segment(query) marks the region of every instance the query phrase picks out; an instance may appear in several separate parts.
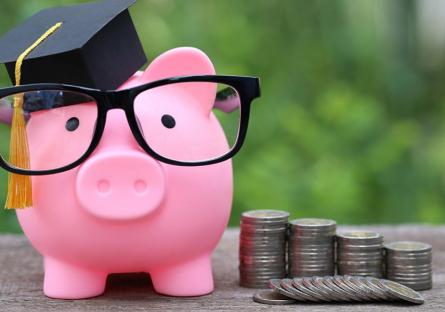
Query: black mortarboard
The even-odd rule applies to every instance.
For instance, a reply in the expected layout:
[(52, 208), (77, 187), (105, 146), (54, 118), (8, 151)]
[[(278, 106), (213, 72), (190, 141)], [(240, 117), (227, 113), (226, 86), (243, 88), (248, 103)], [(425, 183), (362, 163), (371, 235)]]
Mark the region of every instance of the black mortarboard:
[(14, 68), (17, 58), (49, 28), (60, 21), (64, 24), (36, 48), (26, 58), (22, 67), (22, 84), (37, 83), (66, 83), (100, 89), (115, 89), (123, 83), (143, 65), (147, 60), (127, 8), (137, 0), (105, 0), (100, 2), (53, 8), (43, 10), (34, 15), (22, 24), (11, 30), (0, 39), (0, 62), (5, 64), (12, 82), (15, 81)]

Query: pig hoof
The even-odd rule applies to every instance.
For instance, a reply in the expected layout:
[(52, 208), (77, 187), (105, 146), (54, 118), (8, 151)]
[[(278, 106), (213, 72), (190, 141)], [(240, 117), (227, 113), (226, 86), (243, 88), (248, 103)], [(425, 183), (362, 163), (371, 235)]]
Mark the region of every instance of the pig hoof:
[(209, 256), (197, 258), (188, 262), (153, 270), (150, 273), (155, 291), (158, 293), (171, 296), (199, 296), (208, 294), (212, 292), (214, 288), (211, 266), (211, 261)]
[(94, 297), (100, 295), (104, 292), (105, 288), (107, 273), (93, 271), (57, 260), (53, 259), (45, 258), (44, 292), (46, 296), (51, 298), (66, 299), (81, 299)]

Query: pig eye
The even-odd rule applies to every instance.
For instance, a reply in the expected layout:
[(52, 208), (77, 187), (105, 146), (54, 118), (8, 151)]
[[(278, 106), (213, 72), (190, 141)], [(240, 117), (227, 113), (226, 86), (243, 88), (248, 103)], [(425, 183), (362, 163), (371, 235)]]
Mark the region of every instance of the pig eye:
[(65, 126), (66, 130), (70, 131), (70, 132), (74, 131), (78, 128), (79, 124), (79, 119), (75, 117), (71, 117), (73, 118), (68, 119)]
[(163, 115), (161, 119), (162, 123), (166, 128), (170, 129), (174, 127), (175, 127), (176, 123), (174, 118), (170, 115), (166, 115), (168, 114), (164, 115)]

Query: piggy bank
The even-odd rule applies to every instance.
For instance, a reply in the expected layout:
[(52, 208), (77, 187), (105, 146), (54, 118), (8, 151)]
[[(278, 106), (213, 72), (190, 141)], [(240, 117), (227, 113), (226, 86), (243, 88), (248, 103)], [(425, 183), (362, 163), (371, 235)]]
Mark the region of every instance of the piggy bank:
[[(174, 296), (197, 296), (210, 293), (214, 289), (211, 264), (211, 255), (220, 239), (227, 224), (231, 209), (232, 197), (232, 168), (230, 160), (212, 165), (191, 167), (171, 165), (157, 161), (142, 150), (134, 139), (123, 110), (109, 110), (105, 128), (100, 144), (88, 159), (74, 169), (62, 173), (32, 177), (33, 193), (33, 208), (17, 210), (18, 219), (25, 234), (31, 243), (44, 258), (44, 292), (48, 297), (70, 299), (94, 297), (104, 292), (107, 275), (111, 273), (148, 272), (157, 293)], [(153, 61), (144, 72), (138, 72), (119, 88), (124, 89), (169, 77), (191, 75), (214, 75), (215, 71), (209, 58), (201, 51), (191, 48), (178, 48), (166, 52)], [(55, 119), (48, 119), (44, 112), (30, 117), (27, 126), (31, 163), (49, 161), (38, 153), (43, 147), (39, 141), (39, 136), (59, 136), (60, 141), (66, 141), (65, 135), (72, 135), (69, 151), (75, 151), (79, 142), (86, 139), (80, 130), (78, 134), (61, 131), (64, 124)], [(209, 103), (215, 99), (215, 90), (196, 90), (197, 94), (193, 110), (184, 109), (179, 101), (164, 104), (187, 120), (192, 125), (201, 121), (209, 111)], [(226, 139), (216, 119), (211, 120), (204, 132), (200, 133), (202, 145), (194, 148), (207, 148), (228, 149)], [(183, 152), (183, 142), (179, 139), (175, 142), (165, 142), (170, 150), (179, 155)], [(68, 106), (55, 109), (60, 116), (66, 116), (77, 108)], [(62, 157), (68, 147), (64, 146), (53, 151), (52, 157)], [(80, 123), (91, 118), (87, 112), (77, 111)], [(150, 111), (138, 118), (150, 120)], [(171, 96), (175, 97), (173, 88)]]

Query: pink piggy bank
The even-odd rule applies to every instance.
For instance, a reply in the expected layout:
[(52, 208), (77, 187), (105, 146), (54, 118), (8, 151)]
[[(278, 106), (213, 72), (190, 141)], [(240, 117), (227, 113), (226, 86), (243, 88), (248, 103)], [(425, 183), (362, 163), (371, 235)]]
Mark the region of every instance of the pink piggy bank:
[[(60, 173), (32, 177), (34, 207), (17, 211), (19, 222), (30, 242), (44, 256), (44, 293), (51, 298), (77, 299), (98, 296), (104, 292), (107, 275), (111, 273), (146, 272), (150, 274), (155, 289), (158, 293), (174, 296), (197, 296), (211, 293), (214, 288), (211, 264), (211, 256), (227, 225), (232, 203), (232, 166), (230, 160), (207, 166), (192, 167), (171, 165), (154, 159), (141, 149), (131, 132), (123, 110), (115, 109), (108, 111), (104, 133), (98, 146), (91, 156), (74, 169)], [(208, 149), (228, 150), (228, 144), (220, 125), (211, 112), (216, 91), (213, 87), (188, 90), (193, 94), (185, 103), (183, 91), (173, 87), (169, 93), (151, 98), (139, 97), (139, 101), (162, 102), (162, 108), (186, 121), (178, 131), (176, 138), (166, 137), (156, 110), (148, 110), (138, 115), (140, 124), (147, 124), (155, 145), (165, 145), (170, 154), (180, 157), (189, 144), (179, 131), (188, 131), (199, 137), (201, 143), (193, 148), (204, 152)], [(32, 166), (47, 162), (63, 161), (63, 155), (76, 154), (91, 134), (81, 126), (91, 124), (94, 128), (94, 119), (82, 105), (73, 105), (30, 114), (27, 128)], [(178, 48), (167, 52), (155, 59), (144, 72), (138, 72), (119, 88), (123, 90), (168, 77), (195, 75), (215, 75), (215, 70), (209, 58), (202, 51), (192, 48)], [(81, 121), (77, 131), (63, 131), (67, 118), (74, 115)], [(57, 141), (73, 144), (47, 147), (41, 144), (40, 137), (55, 136)]]

